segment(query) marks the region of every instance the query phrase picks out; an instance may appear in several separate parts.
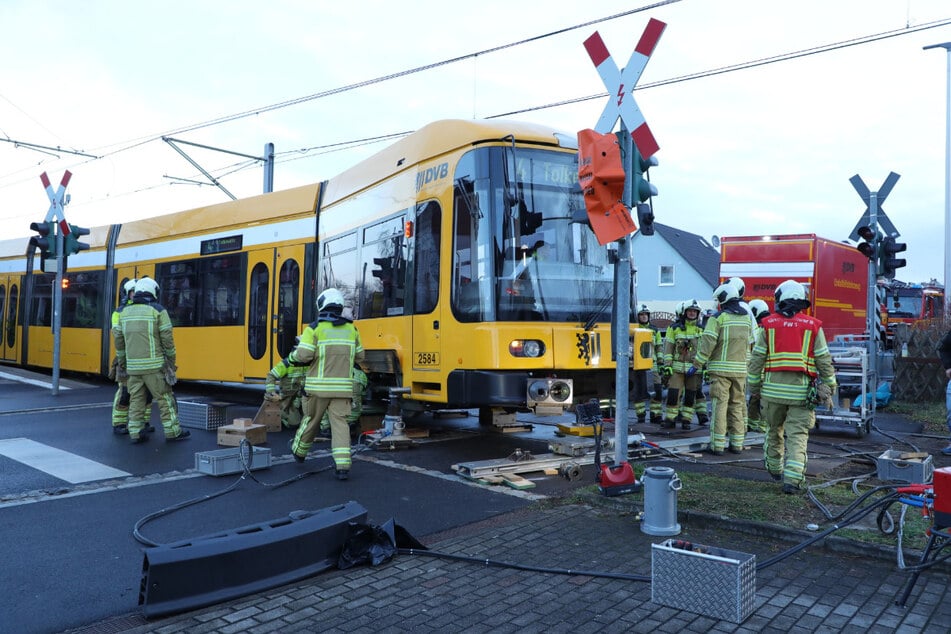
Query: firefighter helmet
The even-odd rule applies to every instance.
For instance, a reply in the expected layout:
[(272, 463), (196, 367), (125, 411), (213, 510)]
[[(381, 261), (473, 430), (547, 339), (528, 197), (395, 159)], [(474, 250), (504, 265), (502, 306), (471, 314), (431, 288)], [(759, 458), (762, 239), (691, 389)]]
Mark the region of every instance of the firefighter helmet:
[(740, 298), (744, 297), (745, 291), (745, 283), (743, 279), (739, 277), (731, 277), (727, 282), (735, 287)]
[(316, 304), (318, 312), (332, 311), (338, 314), (342, 313), (344, 302), (344, 298), (341, 292), (335, 288), (329, 288), (320, 293), (317, 299)]
[(720, 305), (724, 304), (729, 301), (738, 299), (740, 298), (740, 294), (736, 286), (729, 282), (725, 282), (716, 288), (713, 293), (713, 297), (717, 302)]
[(764, 300), (758, 299), (754, 299), (749, 304), (752, 313), (755, 319), (758, 321), (769, 314), (768, 304)]
[(642, 314), (646, 313), (649, 319), (651, 311), (646, 303), (639, 304), (637, 309), (636, 316), (638, 317)]
[(135, 294), (143, 293), (152, 295), (153, 298), (158, 299), (160, 291), (160, 288), (158, 284), (154, 279), (148, 277), (144, 277), (137, 280), (135, 286)]
[(125, 282), (123, 286), (123, 293), (127, 296), (134, 294), (137, 281), (134, 277)]
[(691, 299), (689, 300), (685, 300), (682, 304), (682, 315), (684, 319), (687, 319), (686, 315), (686, 311), (691, 310), (697, 310), (697, 319), (702, 311), (701, 307), (696, 299)]
[(793, 280), (786, 280), (777, 287), (775, 291), (775, 306), (777, 311), (788, 317), (803, 309), (808, 308), (811, 304), (807, 298), (804, 286), (800, 283)]

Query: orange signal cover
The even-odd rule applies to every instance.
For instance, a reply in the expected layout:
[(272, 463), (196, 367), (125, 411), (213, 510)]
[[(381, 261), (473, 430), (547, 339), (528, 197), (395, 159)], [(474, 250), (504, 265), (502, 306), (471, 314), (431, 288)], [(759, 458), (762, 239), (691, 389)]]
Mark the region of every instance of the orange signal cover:
[(637, 231), (636, 226), (629, 210), (622, 200), (625, 177), (618, 141), (614, 134), (602, 134), (590, 129), (578, 132), (579, 156), (578, 173), (590, 224), (601, 246)]

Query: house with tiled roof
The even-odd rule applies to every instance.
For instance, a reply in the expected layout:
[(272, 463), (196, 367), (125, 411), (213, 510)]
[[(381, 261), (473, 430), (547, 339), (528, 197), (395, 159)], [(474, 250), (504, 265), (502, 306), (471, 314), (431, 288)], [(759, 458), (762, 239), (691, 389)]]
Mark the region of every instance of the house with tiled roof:
[(715, 309), (716, 305), (712, 298), (713, 291), (718, 284), (720, 253), (704, 237), (667, 225), (654, 222), (654, 235), (647, 236), (638, 231), (631, 237), (632, 258), (636, 273), (636, 303), (647, 303), (656, 317), (665, 312), (674, 313), (676, 305), (683, 300), (696, 299), (703, 308)]

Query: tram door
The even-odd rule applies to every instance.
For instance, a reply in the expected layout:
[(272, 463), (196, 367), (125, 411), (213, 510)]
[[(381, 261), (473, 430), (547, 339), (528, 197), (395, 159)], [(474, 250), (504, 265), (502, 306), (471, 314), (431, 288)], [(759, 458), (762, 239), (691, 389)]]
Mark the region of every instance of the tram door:
[(414, 391), (445, 396), (445, 386), (442, 380), (445, 372), (442, 344), (444, 336), (439, 293), (440, 281), (440, 249), (441, 217), (440, 206), (435, 200), (417, 204), (414, 226), (412, 266), (413, 332), (411, 379)]
[(304, 247), (299, 244), (277, 248), (249, 251), (247, 280), (246, 333), (247, 354), (245, 358), (244, 377), (251, 379), (263, 379), (274, 365), (289, 354), (295, 344), (295, 338), (302, 330), (300, 306), (301, 302)]
[(0, 340), (0, 359), (7, 361), (18, 361), (20, 346), (20, 325), (19, 321), (20, 307), (20, 275), (0, 275)]

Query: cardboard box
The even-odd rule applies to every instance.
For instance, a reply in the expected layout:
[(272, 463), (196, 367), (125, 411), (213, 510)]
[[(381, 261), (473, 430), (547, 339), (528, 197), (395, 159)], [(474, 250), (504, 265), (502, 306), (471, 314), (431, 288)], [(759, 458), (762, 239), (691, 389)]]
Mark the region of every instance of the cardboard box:
[(667, 606), (741, 624), (754, 610), (756, 589), (756, 555), (670, 539), (660, 544), (652, 544), (652, 568), (651, 601)]
[(271, 450), (267, 448), (253, 447), (250, 456), (246, 454), (242, 459), (240, 447), (201, 452), (195, 453), (195, 469), (199, 472), (215, 476), (244, 472), (244, 463), (249, 460), (248, 470), (264, 469), (271, 467)]
[(234, 419), (233, 424), (219, 427), (218, 430), (217, 441), (219, 445), (228, 446), (239, 446), (243, 440), (246, 440), (252, 445), (262, 444), (267, 442), (267, 431), (264, 425), (257, 425), (253, 423), (252, 419), (246, 418)]
[(280, 432), (282, 429), (281, 414), (281, 404), (277, 401), (264, 401), (253, 420), (255, 424), (264, 425), (268, 432)]

